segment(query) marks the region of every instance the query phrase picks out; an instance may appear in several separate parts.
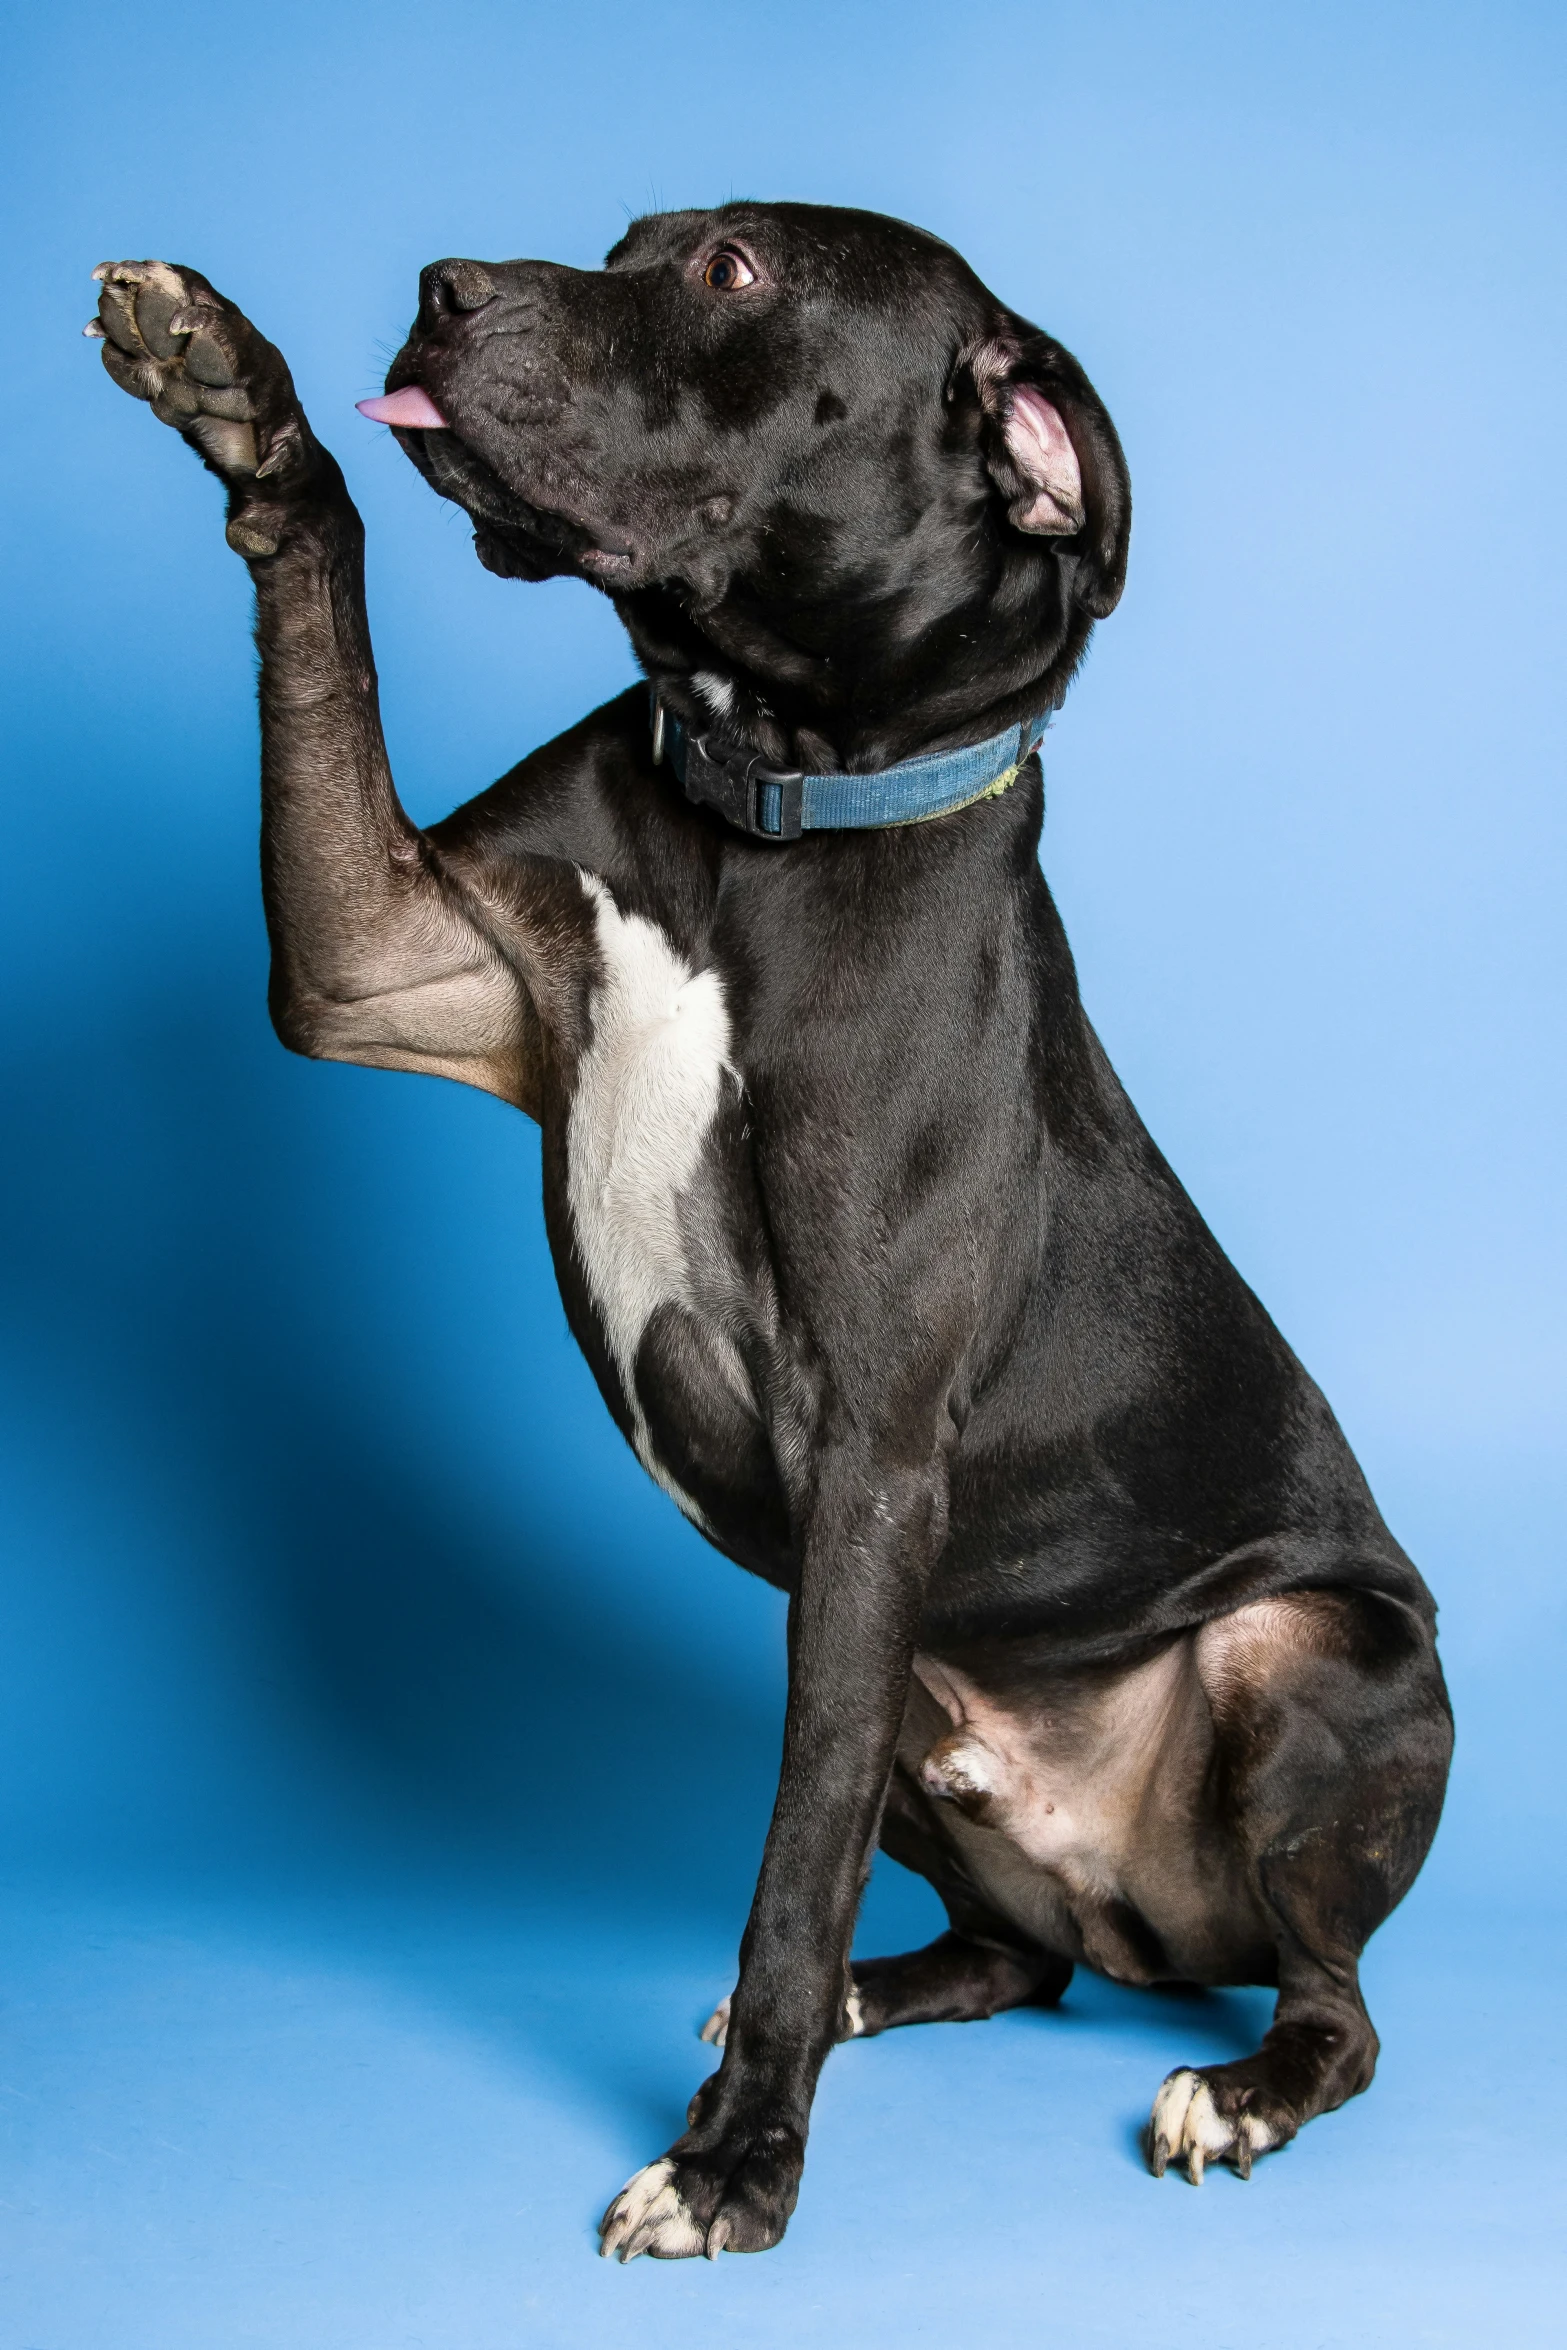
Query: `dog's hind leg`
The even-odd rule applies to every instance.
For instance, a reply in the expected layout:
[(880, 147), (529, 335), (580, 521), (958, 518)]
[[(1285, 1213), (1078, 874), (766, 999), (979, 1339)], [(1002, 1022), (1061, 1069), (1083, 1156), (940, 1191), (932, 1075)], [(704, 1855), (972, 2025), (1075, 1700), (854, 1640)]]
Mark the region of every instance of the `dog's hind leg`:
[(1364, 1943), (1411, 1885), (1436, 1829), (1451, 1749), (1451, 1719), (1429, 1629), (1401, 1606), (1361, 1592), (1303, 1592), (1255, 1603), (1203, 1628), (1198, 1664), (1213, 1710), (1232, 1826), (1245, 1852), (1253, 1892), (1274, 1926), (1279, 1997), (1275, 2020), (1257, 2053), (1234, 2063), (1172, 2072), (1156, 2096), (1146, 2141), (1155, 2174), (1177, 2161), (1198, 2184), (1208, 2163), (1221, 2160), (1248, 2176), (1255, 2156), (1287, 2143), (1304, 2123), (1369, 2086), (1379, 2047), (1358, 1986), (1358, 1959)]
[(867, 2037), (908, 2023), (981, 2021), (997, 2013), (1024, 2005), (1055, 2006), (1074, 1973), (1072, 1962), (1052, 1952), (982, 1942), (951, 1929), (922, 1949), (892, 1957), (854, 1962), (848, 2037)]
[(1024, 1940), (1012, 1925), (998, 1917), (971, 1881), (908, 1762), (928, 1742), (928, 1727), (915, 1721), (913, 1739), (892, 1773), (880, 1830), (881, 1849), (932, 1884), (947, 1910), (951, 1929), (925, 1948), (898, 1956), (855, 1962), (850, 2036), (868, 2036), (900, 2025), (920, 2022), (981, 2020), (1015, 2006), (1057, 2004), (1072, 1978), (1072, 1960)]
[[(997, 2013), (1024, 2005), (1055, 2006), (1073, 1976), (1072, 1962), (1051, 1952), (984, 1942), (950, 1929), (924, 1948), (896, 1956), (854, 1961), (842, 2040), (870, 2037), (906, 2024), (985, 2020)], [(701, 2037), (711, 2045), (723, 2046), (727, 2036), (730, 2002), (726, 1996), (702, 2028)]]

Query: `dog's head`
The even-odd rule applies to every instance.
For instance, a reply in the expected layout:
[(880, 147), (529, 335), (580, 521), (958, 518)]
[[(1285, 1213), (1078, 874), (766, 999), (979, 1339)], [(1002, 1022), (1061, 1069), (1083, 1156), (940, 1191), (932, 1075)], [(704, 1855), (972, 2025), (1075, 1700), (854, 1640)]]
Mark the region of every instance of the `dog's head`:
[(1095, 621), (1115, 606), (1124, 578), (1130, 515), (1129, 479), (1113, 425), (1079, 366), (1060, 345), (999, 303), (951, 249), (915, 228), (876, 215), (803, 205), (733, 203), (713, 211), (655, 215), (636, 222), (595, 273), (535, 261), (435, 263), (422, 274), (419, 316), (375, 403), (431, 485), (470, 512), (480, 559), (503, 576), (583, 575), (614, 597), (645, 665), (693, 715), (715, 712), (781, 764), (873, 766), (938, 740), (972, 738), (1058, 702)]

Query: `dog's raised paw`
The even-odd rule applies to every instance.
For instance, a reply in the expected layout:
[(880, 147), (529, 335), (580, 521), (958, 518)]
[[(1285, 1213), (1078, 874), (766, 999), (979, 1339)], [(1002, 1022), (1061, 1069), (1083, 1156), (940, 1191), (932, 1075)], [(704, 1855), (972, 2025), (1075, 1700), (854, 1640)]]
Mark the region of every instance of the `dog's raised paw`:
[(1200, 2185), (1207, 2165), (1212, 2162), (1229, 2163), (1243, 2179), (1250, 2176), (1254, 2158), (1280, 2142), (1280, 2134), (1248, 2102), (1251, 2092), (1217, 2084), (1191, 2068), (1179, 2068), (1167, 2077), (1156, 2096), (1147, 2133), (1148, 2161), (1155, 2176), (1162, 2176), (1171, 2162), (1184, 2166), (1190, 2183)]
[[(83, 331), (101, 342), (104, 365), (115, 382), (193, 444), (214, 470), (232, 483), (266, 478), (276, 483), (301, 470), (307, 457), (306, 433), (287, 369), (278, 351), (199, 273), (157, 260), (101, 263), (93, 274), (100, 287), (98, 313)], [(252, 512), (229, 537), (240, 553), (251, 555), (275, 552), (276, 536), (265, 517)]]
[(646, 2253), (659, 2258), (679, 2258), (717, 2251), (684, 2203), (675, 2183), (675, 2164), (667, 2156), (637, 2172), (610, 2205), (600, 2223), (600, 2256), (617, 2256), (623, 2264)]

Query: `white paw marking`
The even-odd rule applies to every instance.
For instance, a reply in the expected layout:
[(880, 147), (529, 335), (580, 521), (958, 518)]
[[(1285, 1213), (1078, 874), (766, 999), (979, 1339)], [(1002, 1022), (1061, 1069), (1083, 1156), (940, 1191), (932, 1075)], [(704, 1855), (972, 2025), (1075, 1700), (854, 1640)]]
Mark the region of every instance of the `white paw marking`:
[[(656, 1456), (635, 1387), (635, 1359), (647, 1324), (658, 1307), (670, 1302), (695, 1311), (696, 1301), (678, 1214), (681, 1199), (698, 1172), (726, 1079), (733, 1080), (728, 1011), (717, 973), (692, 971), (659, 927), (638, 915), (622, 915), (607, 887), (593, 875), (581, 874), (582, 887), (592, 903), (604, 974), (592, 1002), (592, 1040), (580, 1063), (568, 1121), (568, 1195), (579, 1253), (631, 1414), (635, 1445), (643, 1464), (693, 1522), (707, 1530), (702, 1511), (665, 1471)], [(740, 1393), (748, 1392), (737, 1358), (735, 1376)]]
[(848, 2028), (848, 2037), (859, 2036), (864, 2032), (863, 2015), (860, 1998), (857, 1988), (851, 1986), (845, 2005), (845, 2018)]
[(678, 2258), (700, 2255), (707, 2250), (707, 2237), (684, 2204), (674, 2183), (675, 2165), (667, 2156), (637, 2172), (614, 2200), (600, 2224), (602, 2258), (617, 2254), (623, 2264), (646, 2252), (655, 2257)]
[(1191, 2184), (1200, 2185), (1208, 2162), (1230, 2162), (1244, 2177), (1249, 2175), (1255, 2155), (1267, 2151), (1274, 2142), (1271, 2128), (1258, 2116), (1245, 2110), (1233, 2122), (1218, 2112), (1207, 2084), (1197, 2071), (1185, 2067), (1171, 2074), (1162, 2085), (1154, 2102), (1149, 2132), (1153, 2169), (1161, 2176), (1168, 2162), (1184, 2163)]

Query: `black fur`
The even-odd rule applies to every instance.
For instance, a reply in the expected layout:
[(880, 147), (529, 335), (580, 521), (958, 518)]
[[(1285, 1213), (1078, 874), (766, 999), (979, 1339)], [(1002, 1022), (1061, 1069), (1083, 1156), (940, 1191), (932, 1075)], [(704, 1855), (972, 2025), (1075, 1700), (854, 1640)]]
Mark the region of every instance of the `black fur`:
[[(1043, 795), (1036, 761), (1006, 794), (934, 823), (761, 848), (690, 805), (652, 754), (645, 692), (623, 695), (423, 834), (397, 806), (376, 718), (356, 516), (273, 351), (197, 274), (121, 264), (102, 307), (110, 372), (191, 436), (230, 488), (230, 539), (253, 562), (263, 667), (265, 877), (279, 1034), (302, 1052), (455, 1076), (511, 1099), (543, 1124), (546, 1218), (568, 1315), (615, 1416), (687, 1496), (725, 1553), (790, 1593), (786, 1754), (723, 2056), (670, 2159), (681, 2218), (616, 2201), (605, 2247), (666, 2253), (774, 2243), (793, 2208), (818, 2067), (857, 2015), (863, 2030), (1058, 1997), (1079, 1961), (1128, 1979), (1277, 1982), (1279, 2018), (1256, 2057), (1203, 2076), (1214, 2121), (1201, 2145), (1156, 2108), (1151, 2158), (1250, 2160), (1369, 2080), (1376, 2044), (1355, 1983), (1359, 1948), (1411, 1882), (1436, 1826), (1451, 1737), (1427, 1591), (1385, 1525), (1324, 1399), (1214, 1241), (1125, 1098), (1081, 1009), (1070, 952), (1038, 862)], [(1124, 579), (1131, 497), (1116, 433), (1078, 364), (921, 231), (863, 214), (743, 204), (637, 222), (598, 274), (531, 262), (434, 264), (388, 384), (431, 394), (446, 425), (399, 434), (426, 478), (473, 514), (480, 558), (506, 577), (583, 576), (613, 595), (645, 668), (673, 709), (782, 765), (872, 771), (914, 752), (979, 740), (1055, 704)], [(587, 1273), (569, 1198), (569, 1117), (605, 966), (583, 872), (723, 987), (734, 1069), (681, 1209), (690, 1293), (648, 1319), (628, 1386)], [(853, 1914), (876, 1836), (942, 1893), (953, 1929), (928, 1951), (849, 1972)], [(1046, 399), (1069, 435), (1079, 480), (1054, 521), (1019, 528), (1033, 492), (1010, 420), (1022, 393)], [(202, 388), (224, 376), (250, 406), (255, 447), (214, 439)], [(221, 354), (186, 382), (181, 331)]]

